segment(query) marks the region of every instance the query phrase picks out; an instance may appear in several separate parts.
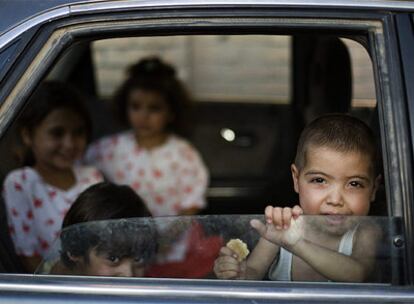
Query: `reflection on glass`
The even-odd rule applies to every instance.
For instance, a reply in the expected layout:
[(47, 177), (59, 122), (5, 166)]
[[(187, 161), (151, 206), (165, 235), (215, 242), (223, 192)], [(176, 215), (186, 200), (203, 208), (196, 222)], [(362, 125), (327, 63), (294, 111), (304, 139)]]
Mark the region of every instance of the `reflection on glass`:
[(51, 274), (93, 275), (112, 276), (144, 276), (145, 267), (151, 260), (155, 256), (157, 243), (155, 242), (157, 233), (151, 219), (146, 218), (138, 220), (120, 220), (91, 222), (71, 226), (61, 232), (60, 241), (59, 256), (54, 258), (55, 263), (45, 263), (44, 267), (48, 266)]
[[(307, 258), (302, 251), (300, 258), (296, 256), (285, 258), (291, 252), (299, 252), (291, 246), (300, 239), (311, 245), (305, 255), (312, 254), (313, 247), (331, 252), (335, 258), (329, 265), (328, 273), (344, 272), (344, 265), (340, 264), (343, 256), (357, 257), (364, 264), (373, 265), (363, 282), (393, 283), (399, 275), (401, 249), (394, 246), (391, 241), (398, 233), (398, 219), (386, 217), (366, 217), (302, 216), (285, 231), (281, 231), (269, 224), (265, 224), (263, 215), (206, 215), (197, 216), (124, 219), (77, 224), (63, 230), (47, 258), (43, 262), (37, 271), (38, 274), (49, 274), (105, 276), (188, 278), (286, 280), (279, 275), (282, 268), (288, 269), (290, 280), (309, 281), (335, 281), (320, 275), (311, 274), (320, 266), (310, 265), (304, 268), (309, 273), (300, 277), (293, 267), (302, 265)], [(270, 240), (275, 248), (281, 245), (283, 249), (265, 262), (267, 256), (258, 254), (261, 238), (259, 233), (251, 224), (252, 220), (261, 222), (261, 234)], [(237, 275), (231, 273), (233, 265), (228, 269), (220, 268), (220, 262), (227, 253), (242, 266)], [(261, 276), (249, 276), (249, 263), (258, 258), (259, 263), (265, 263), (265, 270)], [(250, 253), (246, 259), (239, 258), (243, 251), (247, 253), (246, 248)], [(190, 243), (187, 251), (183, 240)], [(234, 247), (226, 246), (231, 239)], [(353, 267), (348, 267), (345, 271), (352, 271)], [(368, 243), (372, 248), (363, 248)]]

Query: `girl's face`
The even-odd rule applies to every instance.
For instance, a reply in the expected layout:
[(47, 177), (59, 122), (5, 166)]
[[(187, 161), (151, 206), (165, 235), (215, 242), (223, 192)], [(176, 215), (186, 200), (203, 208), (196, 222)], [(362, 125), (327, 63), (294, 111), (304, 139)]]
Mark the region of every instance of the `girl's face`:
[(162, 95), (154, 91), (146, 90), (137, 88), (131, 91), (128, 98), (127, 109), (127, 114), (129, 122), (138, 138), (145, 138), (161, 136), (165, 135), (167, 131), (167, 125), (173, 121), (173, 116), (165, 99)]
[(135, 259), (131, 257), (127, 257), (121, 258), (114, 255), (109, 254), (105, 253), (99, 253), (94, 249), (92, 249), (89, 254), (89, 261), (87, 262), (78, 263), (79, 270), (83, 275), (96, 276), (104, 276), (127, 277), (143, 277), (145, 270), (144, 264), (141, 259)]
[(35, 166), (42, 167), (54, 170), (63, 170), (70, 169), (73, 165), (74, 161), (81, 157), (85, 149), (87, 140), (86, 125), (82, 117), (72, 109), (60, 108), (51, 111), (39, 125), (32, 130), (23, 130), (22, 134), (24, 143), (31, 148), (36, 161)]

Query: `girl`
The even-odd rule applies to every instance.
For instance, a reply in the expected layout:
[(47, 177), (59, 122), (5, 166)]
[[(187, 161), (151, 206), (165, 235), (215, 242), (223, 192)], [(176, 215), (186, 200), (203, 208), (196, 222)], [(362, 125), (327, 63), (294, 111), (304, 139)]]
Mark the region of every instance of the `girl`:
[(43, 82), (30, 98), (28, 107), (24, 112), (21, 118), (20, 133), (23, 143), (27, 150), (24, 156), (23, 163), (24, 167), (13, 171), (8, 174), (4, 182), (3, 193), (7, 209), (9, 228), (16, 252), (22, 259), (23, 263), (28, 271), (33, 272), (47, 252), (60, 230), (63, 218), (69, 208), (80, 192), (92, 184), (102, 180), (101, 174), (94, 168), (75, 165), (76, 160), (82, 156), (91, 130), (90, 120), (81, 98), (76, 91), (58, 82)]
[(150, 212), (154, 216), (193, 214), (205, 207), (206, 203), (204, 197), (208, 180), (208, 173), (198, 152), (185, 140), (177, 135), (182, 129), (182, 114), (188, 100), (187, 95), (182, 85), (176, 77), (174, 69), (156, 58), (148, 58), (142, 60), (130, 68), (128, 78), (120, 88), (115, 97), (116, 105), (122, 121), (127, 122), (131, 130), (104, 138), (93, 144), (88, 150), (86, 156), (86, 161), (95, 165), (102, 171), (107, 179), (118, 184), (128, 184), (143, 198)]

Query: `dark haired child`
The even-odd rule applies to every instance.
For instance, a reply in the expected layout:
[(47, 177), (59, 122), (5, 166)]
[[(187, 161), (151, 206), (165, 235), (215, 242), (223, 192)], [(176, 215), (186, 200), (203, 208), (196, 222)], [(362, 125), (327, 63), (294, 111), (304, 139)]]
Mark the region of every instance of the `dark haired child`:
[(115, 97), (115, 102), (121, 119), (128, 124), (131, 130), (107, 137), (99, 140), (90, 146), (86, 154), (86, 162), (96, 165), (103, 172), (107, 179), (118, 184), (128, 184), (142, 197), (153, 216), (180, 215), (188, 215), (196, 213), (206, 206), (205, 195), (208, 179), (208, 172), (199, 154), (191, 144), (179, 135), (184, 121), (183, 112), (188, 104), (189, 98), (182, 84), (176, 76), (174, 68), (155, 57), (143, 59), (129, 69), (129, 74), (127, 79), (120, 87)]
[(149, 213), (140, 197), (128, 186), (103, 182), (93, 185), (80, 194), (66, 215), (62, 225), (60, 261), (53, 267), (51, 273), (56, 274), (86, 275), (99, 276), (143, 276), (148, 262), (154, 257), (157, 242), (155, 226), (151, 219), (129, 219), (140, 217), (149, 217)]
[(75, 163), (82, 157), (91, 129), (89, 117), (81, 96), (72, 88), (60, 82), (44, 82), (36, 90), (30, 98), (28, 105), (20, 118), (20, 133), (26, 152), (21, 161), (24, 167), (14, 170), (7, 175), (3, 187), (3, 195), (6, 203), (9, 228), (16, 252), (21, 258), (28, 271), (33, 272), (59, 233), (62, 221), (68, 209), (79, 194), (89, 186), (104, 179), (98, 170), (92, 167), (80, 166)]
[[(295, 281), (332, 281), (363, 282), (369, 279), (374, 270), (376, 250), (381, 233), (376, 225), (367, 223), (357, 223), (351, 216), (368, 216), (370, 204), (374, 200), (380, 176), (376, 173), (377, 156), (375, 138), (368, 126), (358, 119), (344, 114), (331, 114), (319, 118), (310, 123), (303, 131), (299, 140), (295, 161), (291, 168), (295, 191), (299, 194), (300, 205), (292, 208), (266, 207), (265, 212), (266, 225), (256, 220), (252, 220), (251, 224), (262, 237), (246, 261), (238, 262), (236, 253), (226, 247), (222, 247), (219, 257), (216, 261), (214, 271), (219, 279), (262, 279), (267, 277), (272, 280)], [(304, 220), (300, 215), (323, 215), (323, 217)]]

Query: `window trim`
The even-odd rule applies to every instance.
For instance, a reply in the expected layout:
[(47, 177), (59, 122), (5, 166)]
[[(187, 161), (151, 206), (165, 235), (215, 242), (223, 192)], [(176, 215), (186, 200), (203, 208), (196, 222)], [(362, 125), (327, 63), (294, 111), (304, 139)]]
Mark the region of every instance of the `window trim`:
[(374, 68), (374, 77), (376, 81), (376, 88), (378, 103), (378, 111), (381, 136), (382, 151), (387, 199), (390, 216), (399, 216), (403, 218), (405, 250), (404, 268), (406, 272), (404, 282), (410, 285), (414, 285), (414, 261), (410, 254), (414, 249), (412, 222), (413, 210), (408, 202), (412, 202), (414, 198), (410, 186), (412, 179), (412, 155), (409, 148), (411, 144), (406, 107), (406, 99), (402, 85), (402, 72), (399, 65), (391, 63), (401, 62), (399, 57), (397, 35), (392, 15), (383, 17), (384, 31), (383, 36), (376, 33), (371, 33), (371, 46)]
[(18, 292), (19, 299), (27, 298), (33, 301), (33, 292), (37, 295), (36, 300), (49, 299), (64, 299), (76, 295), (77, 300), (83, 299), (92, 302), (108, 301), (108, 297), (112, 298), (114, 302), (131, 299), (146, 301), (160, 301), (167, 303), (181, 303), (186, 300), (195, 303), (216, 303), (223, 302), (238, 303), (245, 300), (269, 301), (273, 300), (291, 302), (306, 302), (316, 300), (320, 303), (348, 303), (352, 301), (382, 302), (387, 301), (414, 302), (414, 295), (410, 289), (380, 284), (309, 283), (291, 282), (207, 280), (163, 279), (139, 278), (120, 278), (38, 275), (34, 284), (32, 275), (13, 276), (9, 275), (0, 275), (0, 290), (11, 297)]
[[(410, 164), (410, 157), (404, 149), (408, 134), (407, 126), (403, 123), (407, 118), (401, 109), (405, 98), (401, 96), (402, 88), (396, 82), (401, 76), (398, 66), (389, 65), (388, 62), (398, 62), (397, 50), (391, 46), (390, 51), (384, 51), (394, 38), (391, 34), (394, 30), (390, 16), (380, 19), (376, 14), (359, 21), (355, 20), (342, 19), (339, 11), (331, 15), (337, 18), (328, 19), (315, 25), (314, 20), (308, 14), (308, 18), (291, 17), (247, 18), (233, 17), (217, 18), (213, 17), (169, 18), (155, 17), (153, 12), (146, 12), (150, 18), (146, 19), (124, 19), (112, 22), (107, 22), (87, 16), (69, 24), (67, 21), (47, 25), (45, 31), (38, 34), (40, 38), (35, 46), (42, 49), (28, 66), (0, 109), (0, 133), (5, 131), (23, 105), (27, 97), (63, 50), (77, 39), (87, 39), (95, 35), (102, 35), (122, 31), (131, 32), (131, 21), (142, 33), (158, 31), (162, 33), (170, 32), (189, 33), (193, 31), (215, 31), (225, 28), (229, 31), (247, 28), (252, 32), (272, 27), (288, 28), (292, 30), (299, 29), (330, 30), (334, 29), (350, 31), (365, 31), (369, 33), (372, 50), (381, 49), (373, 58), (379, 104), (381, 132), (385, 142), (383, 155), (391, 155), (395, 152), (402, 159), (395, 164), (388, 159), (383, 163), (387, 165), (385, 173), (388, 181), (387, 187), (393, 186), (387, 199), (392, 205), (392, 215), (402, 215), (406, 219), (411, 215), (411, 211), (402, 211), (398, 205), (393, 205), (394, 201), (404, 202), (403, 198), (411, 198), (406, 192), (411, 172), (404, 172), (403, 176), (391, 173), (402, 168), (403, 164)], [(322, 294), (326, 294), (325, 301), (338, 300), (338, 294), (347, 294), (343, 300), (355, 299), (360, 294), (358, 286), (363, 290), (370, 289), (376, 293), (367, 294), (365, 298), (382, 300), (392, 295), (392, 299), (400, 298), (412, 301), (414, 296), (395, 286), (388, 287), (360, 284), (351, 284), (348, 291), (348, 284), (333, 284), (332, 288), (320, 283), (302, 285), (298, 283), (278, 284), (272, 283), (265, 293), (262, 289), (269, 283), (265, 282), (258, 282), (256, 293), (246, 290), (252, 283), (245, 285), (241, 282), (231, 282), (231, 289), (240, 289), (236, 292), (227, 292), (229, 283), (223, 282), (213, 284), (209, 281), (203, 281), (201, 286), (184, 280), (180, 283), (173, 280), (155, 280), (134, 278), (133, 282), (140, 286), (136, 291), (136, 296), (145, 294), (146, 289), (151, 296), (163, 289), (165, 297), (177, 295), (170, 284), (188, 284), (186, 291), (194, 298), (194, 290), (198, 290), (200, 297), (209, 297), (208, 286), (214, 286), (214, 295), (221, 298), (224, 293), (238, 300), (243, 296), (261, 299), (293, 299), (289, 292), (294, 291), (295, 300), (310, 300), (316, 289)], [(107, 281), (91, 279), (44, 277), (0, 275), (0, 290), (12, 292), (18, 291), (55, 293), (86, 293), (85, 289), (70, 289), (80, 282), (88, 284), (97, 292), (103, 292)], [(407, 255), (408, 265), (407, 283), (413, 284), (413, 262), (411, 257)], [(126, 280), (110, 279), (110, 285), (122, 286)], [(131, 293), (133, 288), (121, 289), (117, 291), (121, 295)], [(275, 287), (287, 288), (288, 292), (270, 290)], [(14, 278), (21, 279), (27, 283), (13, 283)], [(98, 282), (103, 283), (102, 288), (94, 284)], [(112, 296), (117, 288), (110, 288)], [(414, 246), (411, 243), (407, 243), (410, 249)], [(389, 79), (395, 80), (390, 85)], [(295, 15), (301, 15), (299, 10)], [(52, 285), (46, 285), (49, 280)], [(60, 283), (65, 281), (65, 287)], [(260, 13), (259, 9), (253, 13)], [(150, 286), (145, 289), (144, 284)], [(160, 284), (157, 290), (156, 283)]]

